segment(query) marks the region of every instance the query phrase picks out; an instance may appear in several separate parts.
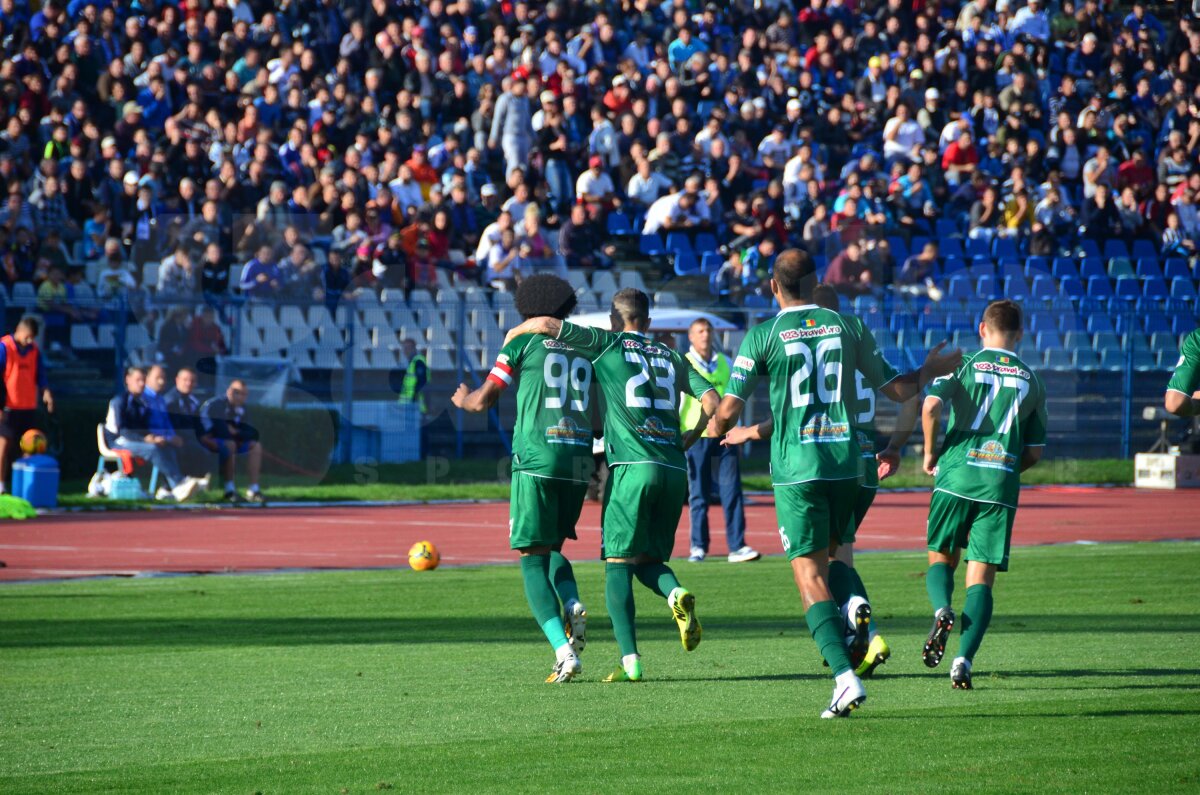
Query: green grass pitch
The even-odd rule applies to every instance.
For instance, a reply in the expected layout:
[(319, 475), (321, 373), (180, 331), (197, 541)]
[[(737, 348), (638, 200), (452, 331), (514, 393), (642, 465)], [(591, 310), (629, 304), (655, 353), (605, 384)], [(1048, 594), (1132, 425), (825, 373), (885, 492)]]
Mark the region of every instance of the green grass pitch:
[(923, 668), (918, 653), (929, 623), (922, 554), (863, 554), (858, 561), (894, 657), (869, 684), (867, 704), (849, 720), (820, 721), (832, 687), (808, 635), (786, 562), (677, 564), (682, 581), (697, 594), (705, 639), (695, 653), (684, 654), (664, 603), (642, 588), (637, 593), (646, 683), (613, 685), (599, 683), (617, 656), (603, 607), (602, 568), (593, 562), (576, 565), (591, 617), (583, 680), (563, 687), (542, 684), (553, 658), (527, 611), (516, 567), (171, 578), (3, 586), (0, 590), (0, 792), (102, 792), (355, 793), (397, 791), (660, 792), (1196, 792), (1200, 787), (1199, 544), (1170, 544), (1019, 548), (997, 587), (995, 619), (976, 663), (976, 691), (951, 691), (947, 661), (935, 672)]

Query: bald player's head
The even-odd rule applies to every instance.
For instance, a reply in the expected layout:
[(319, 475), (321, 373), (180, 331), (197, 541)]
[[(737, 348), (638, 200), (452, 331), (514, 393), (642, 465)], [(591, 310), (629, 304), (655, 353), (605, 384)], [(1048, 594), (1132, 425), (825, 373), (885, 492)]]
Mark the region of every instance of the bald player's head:
[(805, 250), (791, 248), (785, 250), (779, 254), (775, 261), (772, 280), (773, 288), (781, 302), (810, 301), (817, 282), (814, 264), (811, 257)]

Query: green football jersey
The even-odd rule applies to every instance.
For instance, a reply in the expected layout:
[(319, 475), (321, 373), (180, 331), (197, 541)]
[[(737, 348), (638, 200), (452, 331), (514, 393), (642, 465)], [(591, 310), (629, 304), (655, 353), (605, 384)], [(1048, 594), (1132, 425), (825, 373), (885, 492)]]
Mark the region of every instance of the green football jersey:
[(1167, 387), (1167, 391), (1178, 391), (1190, 396), (1200, 387), (1200, 328), (1188, 334), (1182, 346), (1181, 354)]
[(812, 481), (859, 478), (864, 459), (853, 425), (866, 409), (858, 403), (858, 372), (863, 376), (862, 387), (877, 390), (896, 378), (898, 374), (883, 358), (871, 333), (858, 318), (811, 305), (784, 308), (774, 319), (749, 330), (734, 364), (734, 370), (728, 394), (746, 401), (761, 377), (766, 376), (769, 382), (769, 400), (775, 423), (770, 454), (773, 485), (787, 485)]
[(501, 350), (487, 379), (506, 389), (518, 375), (517, 412), (513, 435), (513, 470), (544, 477), (587, 483), (593, 469), (591, 420), (589, 413), (593, 368), (590, 360), (566, 343), (540, 335), (522, 335), (513, 340)]
[(1017, 507), (1020, 488), (1020, 463), (1023, 447), (1044, 446), (1046, 434), (1046, 393), (1041, 379), (1013, 352), (988, 348), (966, 357), (957, 372), (934, 381), (928, 394), (939, 399), (950, 409), (934, 489), (972, 500)]
[(568, 345), (593, 362), (597, 381), (605, 400), (604, 424), (605, 444), (609, 466), (645, 463), (672, 467), (686, 471), (686, 461), (683, 453), (682, 436), (691, 429), (681, 429), (678, 410), (680, 394), (688, 394), (698, 398), (712, 387), (682, 355), (639, 334), (630, 332), (615, 333), (564, 322), (557, 341)]

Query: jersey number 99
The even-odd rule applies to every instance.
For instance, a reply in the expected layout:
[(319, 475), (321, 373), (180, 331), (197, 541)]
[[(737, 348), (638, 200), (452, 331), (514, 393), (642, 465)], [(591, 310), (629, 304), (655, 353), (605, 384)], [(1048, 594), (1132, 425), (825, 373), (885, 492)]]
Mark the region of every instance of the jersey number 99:
[(569, 391), (574, 390), (579, 396), (570, 399), (570, 409), (581, 412), (587, 412), (590, 396), (590, 388), (592, 377), (592, 367), (590, 362), (583, 358), (568, 359), (564, 354), (552, 353), (546, 356), (544, 366), (544, 377), (547, 387), (559, 393), (547, 395), (544, 406), (548, 409), (563, 409), (567, 404)]

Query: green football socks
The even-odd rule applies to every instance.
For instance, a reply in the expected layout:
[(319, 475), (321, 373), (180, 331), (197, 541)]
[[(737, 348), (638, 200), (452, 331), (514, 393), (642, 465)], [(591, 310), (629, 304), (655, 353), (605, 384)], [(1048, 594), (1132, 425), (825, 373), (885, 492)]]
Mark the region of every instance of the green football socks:
[(991, 620), (993, 609), (993, 597), (991, 588), (983, 583), (967, 587), (966, 601), (961, 618), (962, 630), (959, 655), (971, 662), (980, 646)]
[(815, 603), (806, 612), (805, 617), (811, 633), (822, 655), (829, 665), (835, 677), (852, 670), (844, 639), (845, 623), (834, 601), (828, 600)]
[(660, 597), (667, 598), (674, 589), (681, 586), (674, 573), (664, 562), (638, 564), (634, 571), (639, 581)]
[(830, 560), (828, 571), (828, 585), (835, 604), (843, 605), (855, 594), (853, 570), (843, 562), (836, 560)]
[(563, 605), (567, 605), (572, 601), (579, 601), (579, 596), (572, 564), (558, 551), (551, 551), (549, 557), (549, 575), (554, 589)]
[(635, 568), (634, 564), (608, 562), (605, 569), (606, 587), (606, 603), (615, 636), (621, 656), (637, 654), (635, 626), (635, 607), (632, 582)]
[(954, 588), (954, 570), (948, 565), (944, 563), (935, 563), (929, 567), (926, 577), (926, 584), (928, 596), (935, 613), (942, 608), (950, 606)]
[(520, 559), (526, 596), (533, 615), (553, 648), (557, 650), (568, 643), (560, 612), (560, 605), (549, 578), (550, 559), (548, 555), (523, 555)]

